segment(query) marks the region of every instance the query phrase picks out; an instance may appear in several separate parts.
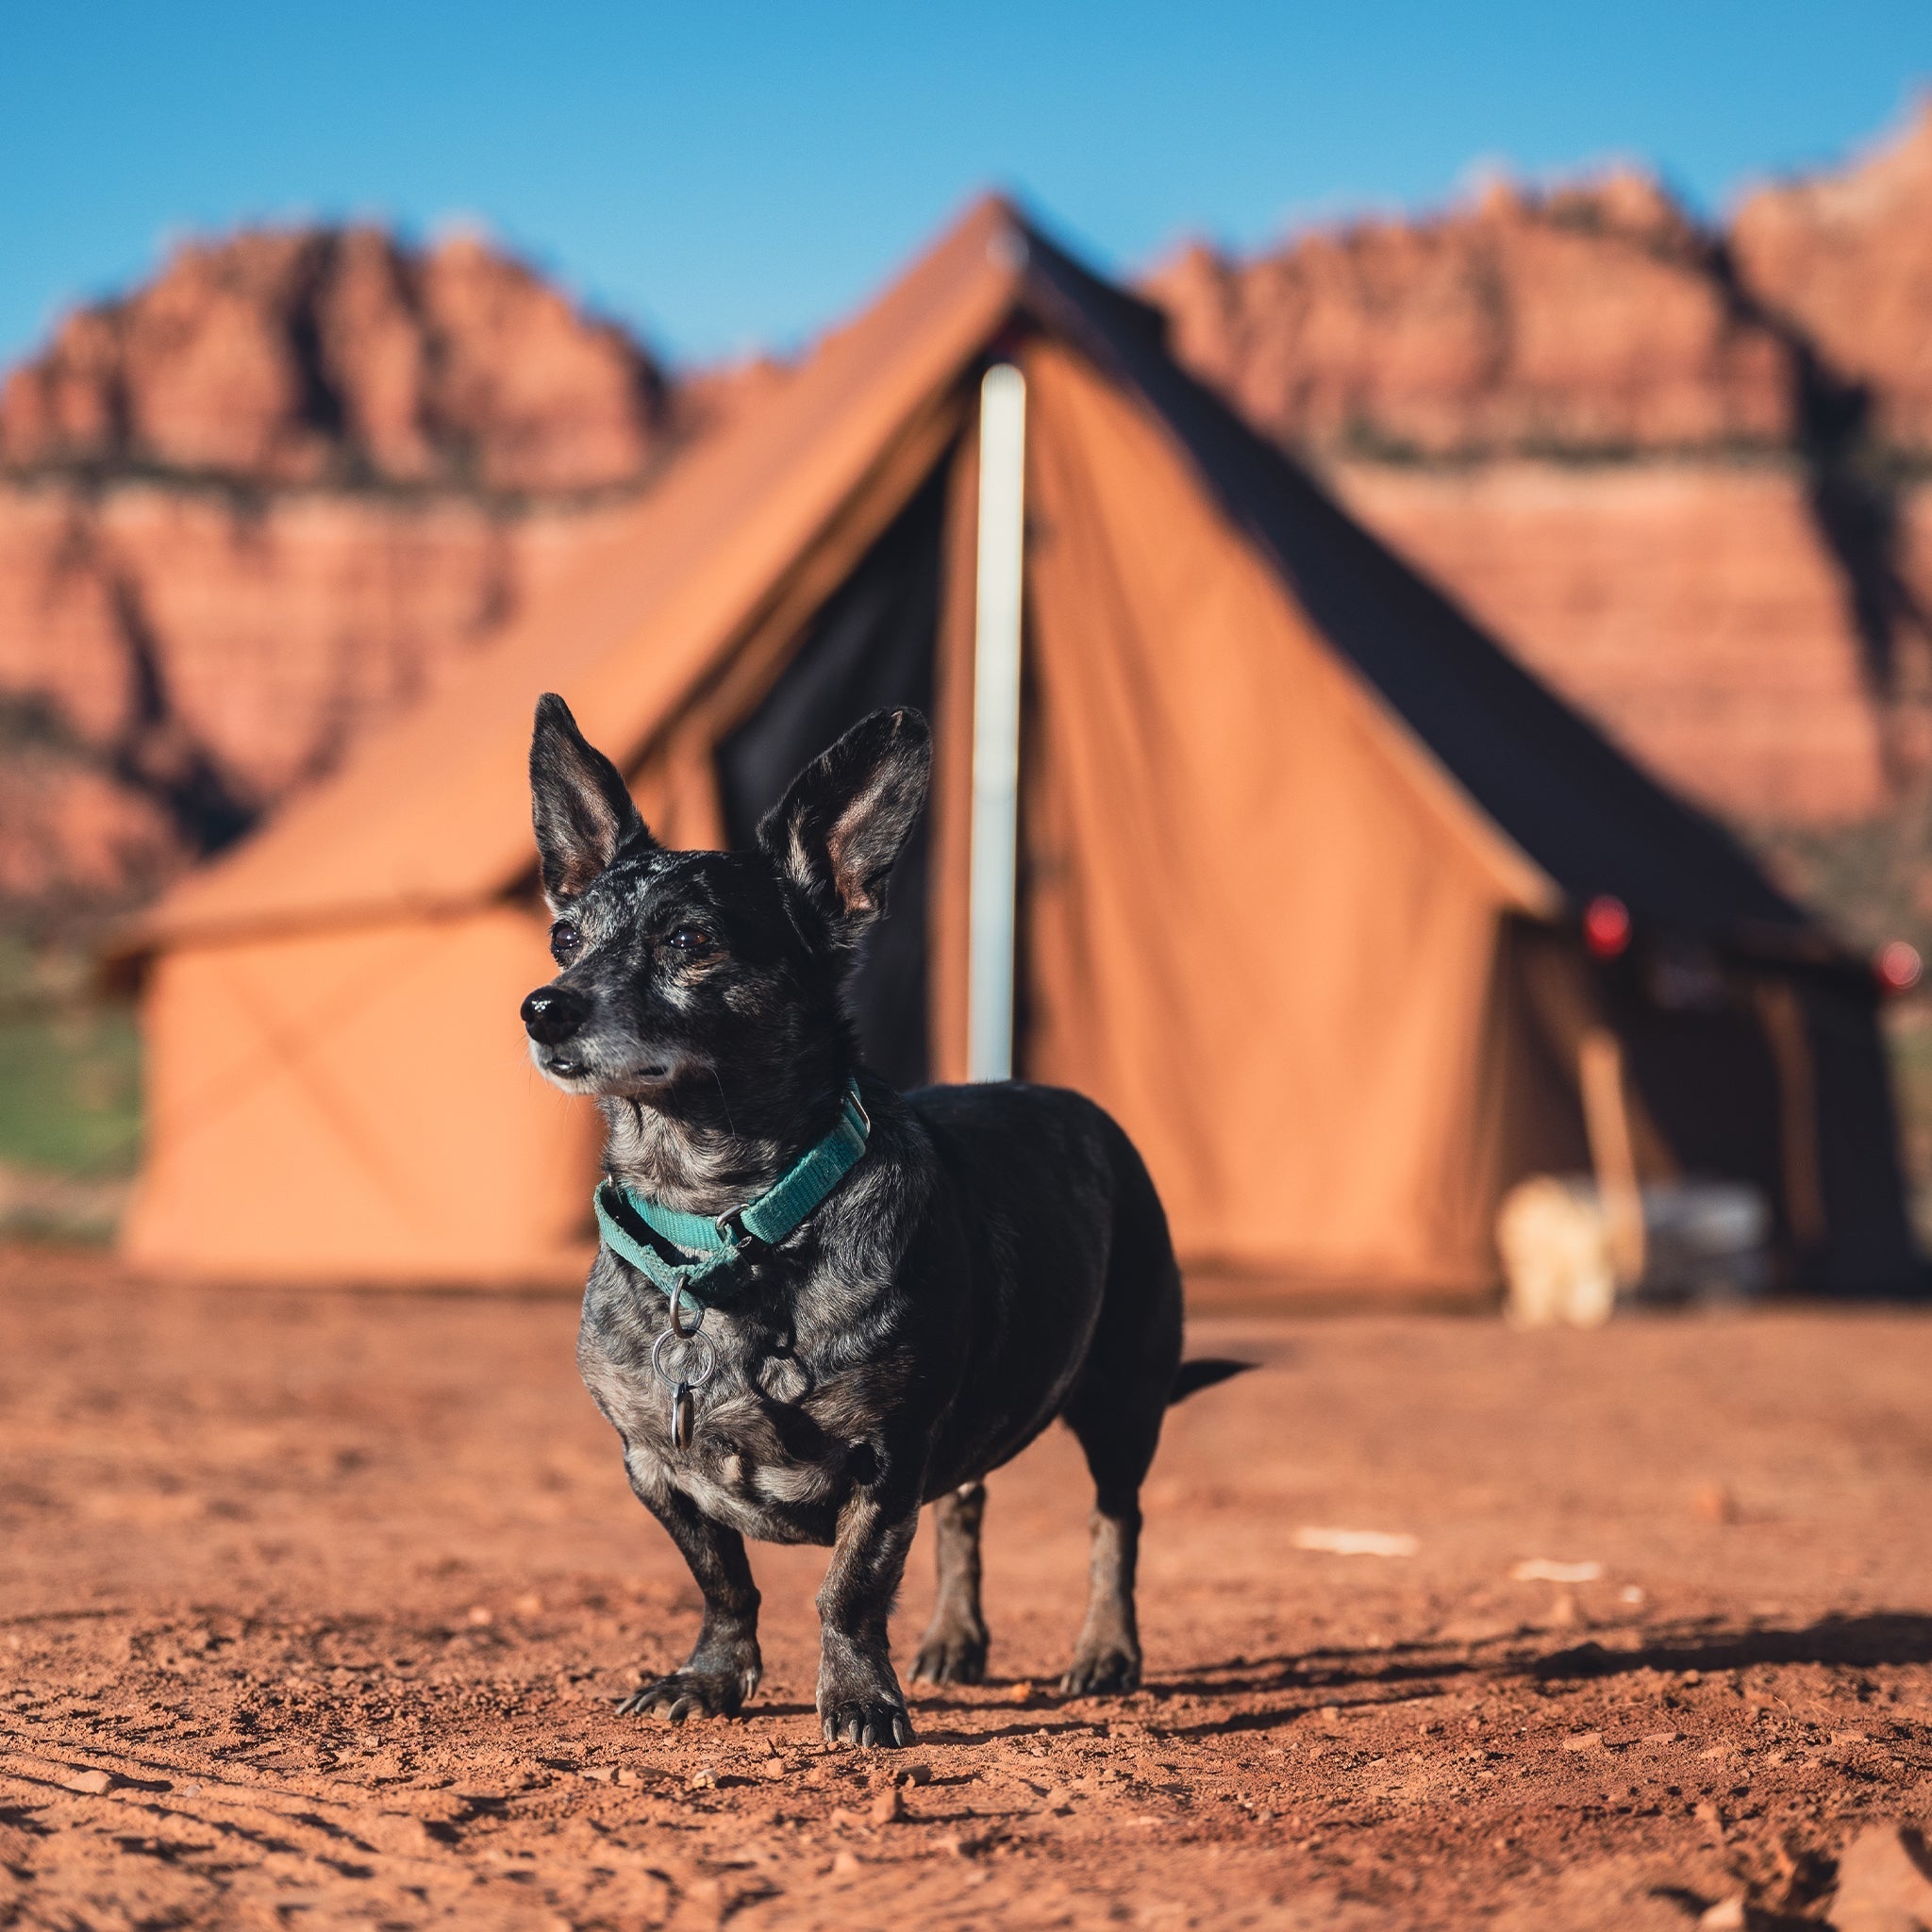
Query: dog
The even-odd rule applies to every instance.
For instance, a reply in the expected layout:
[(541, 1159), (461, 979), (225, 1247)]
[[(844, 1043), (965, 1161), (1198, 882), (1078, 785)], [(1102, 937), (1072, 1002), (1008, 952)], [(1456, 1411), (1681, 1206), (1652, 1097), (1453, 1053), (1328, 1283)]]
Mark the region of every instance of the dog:
[(604, 1235), (585, 1290), (577, 1363), (592, 1398), (621, 1437), (630, 1486), (682, 1552), (703, 1596), (703, 1621), (689, 1660), (619, 1707), (670, 1720), (738, 1713), (761, 1678), (757, 1591), (743, 1540), (828, 1544), (816, 1706), (827, 1741), (903, 1747), (913, 1735), (889, 1648), (888, 1623), (923, 1504), (935, 1503), (939, 1603), (911, 1667), (913, 1681), (973, 1683), (984, 1676), (989, 1641), (978, 1592), (984, 1478), (1060, 1417), (1081, 1443), (1094, 1485), (1090, 1602), (1061, 1689), (1070, 1695), (1130, 1691), (1142, 1670), (1134, 1603), (1140, 1495), (1169, 1404), (1246, 1365), (1182, 1359), (1182, 1291), (1161, 1201), (1133, 1144), (1103, 1109), (1074, 1092), (1015, 1082), (894, 1092), (862, 1067), (843, 998), (846, 979), (929, 785), (930, 733), (909, 708), (871, 715), (798, 774), (746, 852), (668, 851), (650, 835), (613, 763), (586, 741), (561, 697), (538, 703), (530, 758), (534, 828), (558, 975), (522, 1003), (533, 1062), (560, 1090), (595, 1097), (609, 1128), (597, 1215)]

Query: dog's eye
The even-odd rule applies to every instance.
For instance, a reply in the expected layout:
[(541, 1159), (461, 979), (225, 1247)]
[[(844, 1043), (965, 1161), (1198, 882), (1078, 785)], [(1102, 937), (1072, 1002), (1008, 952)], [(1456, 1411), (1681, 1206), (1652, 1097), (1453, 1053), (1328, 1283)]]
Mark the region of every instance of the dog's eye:
[(710, 950), (713, 944), (712, 937), (706, 929), (693, 925), (681, 925), (670, 934), (669, 943), (675, 948), (687, 953), (697, 954)]
[(580, 948), (582, 941), (581, 931), (572, 920), (559, 920), (550, 928), (549, 944), (554, 959), (560, 964), (566, 963)]

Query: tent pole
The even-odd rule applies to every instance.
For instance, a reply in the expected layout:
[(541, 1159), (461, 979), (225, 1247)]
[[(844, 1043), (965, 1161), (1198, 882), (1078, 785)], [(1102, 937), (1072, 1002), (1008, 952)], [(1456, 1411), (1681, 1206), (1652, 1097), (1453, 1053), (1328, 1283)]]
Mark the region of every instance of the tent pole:
[(1646, 1260), (1646, 1233), (1624, 1084), (1623, 1047), (1617, 1036), (1606, 1026), (1591, 1026), (1582, 1037), (1579, 1053), (1579, 1072), (1586, 1129), (1605, 1224), (1609, 1261), (1619, 1289), (1634, 1288), (1642, 1278)]
[(1024, 525), (1025, 380), (1017, 366), (1000, 362), (988, 371), (982, 382), (976, 574), (968, 973), (968, 1078), (1003, 1081), (1013, 1074), (1013, 1047)]

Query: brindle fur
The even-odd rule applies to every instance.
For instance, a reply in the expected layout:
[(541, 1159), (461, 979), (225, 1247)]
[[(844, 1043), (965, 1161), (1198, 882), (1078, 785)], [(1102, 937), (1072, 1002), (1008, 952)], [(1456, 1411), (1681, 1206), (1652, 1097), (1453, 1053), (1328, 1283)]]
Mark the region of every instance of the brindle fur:
[(1144, 1166), (1124, 1132), (1097, 1107), (1070, 1091), (1015, 1083), (895, 1093), (861, 1067), (841, 997), (847, 969), (926, 791), (930, 743), (923, 718), (907, 710), (870, 717), (798, 776), (747, 854), (665, 851), (650, 838), (615, 768), (585, 741), (560, 698), (539, 704), (530, 768), (542, 879), (562, 937), (565, 970), (525, 1003), (535, 1063), (560, 1087), (595, 1095), (609, 1126), (607, 1160), (615, 1177), (675, 1207), (718, 1215), (758, 1194), (834, 1124), (846, 1077), (856, 1074), (873, 1128), (867, 1153), (840, 1188), (785, 1241), (755, 1254), (741, 1298), (705, 1319), (717, 1367), (697, 1392), (697, 1436), (682, 1454), (672, 1446), (670, 1402), (649, 1357), (668, 1320), (666, 1297), (607, 1248), (599, 1248), (584, 1301), (577, 1359), (591, 1393), (622, 1438), (630, 1485), (682, 1551), (704, 1596), (703, 1626), (688, 1662), (628, 1699), (625, 1708), (677, 1720), (694, 1712), (734, 1714), (759, 1682), (758, 1603), (742, 1539), (828, 1544), (817, 1703), (826, 1739), (903, 1745), (911, 1732), (889, 1650), (888, 1623), (922, 1504), (935, 1499), (941, 1597), (912, 1674), (936, 1682), (978, 1680), (989, 1645), (978, 1596), (982, 1478), (1062, 1416), (1083, 1447), (1096, 1488), (1090, 1607), (1062, 1686), (1074, 1693), (1130, 1690), (1141, 1670), (1133, 1595), (1141, 1488), (1170, 1401), (1234, 1366), (1181, 1362), (1181, 1291), (1162, 1208)]

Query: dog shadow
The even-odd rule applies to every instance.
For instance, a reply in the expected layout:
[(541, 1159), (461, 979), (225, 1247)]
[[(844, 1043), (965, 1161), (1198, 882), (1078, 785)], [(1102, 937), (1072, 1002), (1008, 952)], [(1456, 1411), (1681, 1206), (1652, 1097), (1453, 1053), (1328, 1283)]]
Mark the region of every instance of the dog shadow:
[[(1230, 1658), (1166, 1674), (1147, 1686), (1157, 1699), (1195, 1703), (1300, 1690), (1324, 1693), (1323, 1703), (1362, 1706), (1404, 1700), (1387, 1693), (1461, 1681), (1549, 1683), (1599, 1680), (1640, 1672), (1720, 1672), (1759, 1665), (1833, 1665), (1860, 1668), (1932, 1663), (1932, 1616), (1914, 1612), (1882, 1611), (1852, 1616), (1829, 1615), (1794, 1626), (1730, 1625), (1713, 1618), (1659, 1631), (1632, 1646), (1588, 1640), (1551, 1645), (1547, 1633), (1522, 1632), (1474, 1646), (1415, 1642), (1364, 1649)], [(1193, 1735), (1280, 1728), (1314, 1716), (1315, 1705), (1232, 1713), (1170, 1728)]]
[[(1932, 1614), (1882, 1610), (1857, 1616), (1829, 1615), (1796, 1626), (1728, 1625), (1714, 1618), (1670, 1627), (1629, 1648), (1590, 1640), (1551, 1644), (1548, 1633), (1523, 1631), (1473, 1645), (1436, 1641), (1211, 1660), (1164, 1673), (1142, 1685), (1137, 1715), (1149, 1718), (1162, 1707), (1298, 1692), (1321, 1693), (1319, 1700), (1159, 1724), (1174, 1736), (1202, 1736), (1278, 1730), (1314, 1718), (1325, 1705), (1357, 1708), (1406, 1701), (1401, 1693), (1468, 1681), (1486, 1683), (1590, 1681), (1641, 1672), (1720, 1672), (1759, 1665), (1834, 1665), (1862, 1668), (1932, 1663)], [(918, 1745), (977, 1744), (1032, 1737), (1043, 1730), (1058, 1736), (1106, 1734), (1124, 1709), (1116, 1698), (1065, 1696), (1042, 1688), (1017, 1701), (1010, 1694), (1024, 1680), (986, 1680), (992, 1698), (941, 1690), (914, 1698), (910, 1707)], [(806, 1701), (760, 1703), (751, 1714), (769, 1719), (809, 1719), (815, 1707)], [(960, 1717), (983, 1718), (996, 1709), (1007, 1721), (958, 1728)]]

